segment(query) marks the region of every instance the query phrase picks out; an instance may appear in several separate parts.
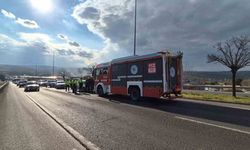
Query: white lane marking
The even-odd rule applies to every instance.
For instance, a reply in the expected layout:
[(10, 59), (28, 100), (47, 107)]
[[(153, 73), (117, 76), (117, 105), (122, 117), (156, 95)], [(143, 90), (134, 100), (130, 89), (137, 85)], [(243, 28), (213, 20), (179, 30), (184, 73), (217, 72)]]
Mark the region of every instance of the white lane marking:
[(0, 90), (1, 89), (6, 85), (7, 85), (8, 82), (4, 83), (4, 84), (0, 86)]
[(37, 106), (51, 118), (63, 128), (67, 132), (81, 144), (87, 149), (90, 150), (99, 150), (101, 149), (94, 144), (88, 140), (78, 132), (68, 125), (62, 120), (55, 115), (44, 107), (37, 102), (36, 101), (36, 100), (32, 98), (32, 97), (25, 93), (26, 96)]
[(250, 135), (250, 132), (237, 129), (224, 126), (214, 124), (200, 121), (187, 118), (176, 116), (175, 117), (175, 118), (187, 121), (196, 123), (206, 125), (215, 127), (224, 129), (233, 131), (246, 134)]

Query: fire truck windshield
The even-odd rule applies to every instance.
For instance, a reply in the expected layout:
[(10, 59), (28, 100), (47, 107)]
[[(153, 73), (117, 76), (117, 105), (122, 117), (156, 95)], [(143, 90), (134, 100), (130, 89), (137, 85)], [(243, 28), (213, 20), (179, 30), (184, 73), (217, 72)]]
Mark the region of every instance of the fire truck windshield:
[(95, 70), (94, 69), (93, 76), (106, 75), (108, 74), (108, 68), (106, 67), (104, 68), (99, 68)]

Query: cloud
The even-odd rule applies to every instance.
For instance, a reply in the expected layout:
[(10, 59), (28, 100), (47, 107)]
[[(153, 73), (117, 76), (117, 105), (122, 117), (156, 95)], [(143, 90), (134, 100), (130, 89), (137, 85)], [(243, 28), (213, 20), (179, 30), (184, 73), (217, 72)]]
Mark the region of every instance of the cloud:
[(27, 44), (16, 40), (6, 35), (2, 34), (0, 34), (0, 47), (1, 45), (0, 49), (4, 49), (12, 47), (23, 47), (27, 46)]
[(71, 41), (67, 36), (62, 34), (58, 34), (57, 37), (62, 40), (69, 44), (69, 45), (77, 47), (80, 47), (80, 44), (74, 41)]
[(16, 21), (16, 23), (17, 23), (25, 27), (33, 29), (39, 28), (38, 24), (34, 21), (32, 20), (18, 18)]
[(68, 41), (68, 37), (67, 36), (62, 34), (58, 34), (57, 36), (59, 39)]
[(16, 19), (16, 16), (14, 14), (3, 9), (1, 9), (1, 13), (6, 17), (12, 19)]
[(72, 41), (68, 43), (72, 46), (79, 47), (80, 45), (80, 44), (76, 42), (72, 42)]
[(49, 35), (41, 33), (26, 33), (20, 32), (22, 33), (18, 33), (20, 39), (30, 44), (39, 43), (44, 43), (44, 45), (46, 45), (52, 42), (52, 38)]
[[(113, 25), (113, 23), (119, 23), (127, 21), (130, 22), (128, 18), (131, 18), (132, 10), (132, 3), (134, 2), (127, 0), (119, 0), (115, 1), (109, 0), (104, 1), (100, 0), (88, 0), (76, 6), (75, 5), (72, 15), (80, 24), (86, 24), (89, 30), (94, 33), (98, 35), (104, 39), (108, 39), (110, 37), (105, 34), (108, 32), (105, 32), (111, 28), (109, 25)], [(126, 33), (127, 29), (128, 28), (122, 29), (124, 28), (120, 28)]]
[[(212, 49), (212, 45), (218, 41), (222, 41), (231, 37), (243, 34), (250, 35), (250, 14), (248, 13), (250, 8), (250, 1), (246, 0), (241, 0), (237, 1), (231, 0), (209, 0), (163, 0), (145, 0), (142, 2), (138, 1), (137, 28), (137, 53), (142, 54), (156, 52), (162, 50), (169, 49), (175, 52), (180, 50), (184, 52), (184, 63), (189, 64), (186, 66), (192, 66), (196, 63), (196, 68), (211, 65), (206, 63), (206, 56)], [(133, 30), (134, 24), (133, 20), (134, 14), (134, 0), (105, 0), (87, 0), (75, 6), (71, 16), (80, 24), (87, 26), (88, 30), (102, 38), (107, 44), (112, 45), (117, 44), (112, 48), (116, 48), (117, 53), (127, 55), (132, 54), (133, 46)], [(110, 55), (110, 57), (119, 57), (111, 53), (105, 53)]]
[(39, 26), (36, 21), (31, 20), (27, 19), (17, 18), (14, 14), (3, 9), (1, 9), (1, 13), (6, 17), (12, 19), (18, 24), (22, 25), (24, 27), (32, 29), (36, 29), (40, 27)]
[[(95, 50), (89, 49), (85, 47), (80, 46), (78, 43), (74, 42), (72, 42), (72, 45), (68, 44), (68, 41), (62, 42), (64, 43), (58, 43), (54, 41), (56, 40), (46, 34), (40, 33), (18, 33), (19, 38), (25, 43), (31, 47), (34, 47), (39, 49), (43, 49), (45, 55), (53, 55), (54, 52), (57, 56), (63, 57), (69, 60), (75, 61), (79, 61), (86, 65), (91, 64), (93, 59), (95, 59), (96, 53), (95, 55), (96, 51)], [(58, 34), (57, 37), (63, 39), (68, 39), (67, 36), (60, 34)]]

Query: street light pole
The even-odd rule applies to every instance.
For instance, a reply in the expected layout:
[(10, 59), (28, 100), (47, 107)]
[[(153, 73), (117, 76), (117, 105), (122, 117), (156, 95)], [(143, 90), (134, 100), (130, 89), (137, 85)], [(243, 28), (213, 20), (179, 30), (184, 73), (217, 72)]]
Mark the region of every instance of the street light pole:
[(55, 59), (55, 52), (53, 50), (53, 64), (52, 73), (53, 71), (52, 75), (54, 76), (55, 75), (54, 72)]
[(136, 36), (137, 22), (137, 0), (135, 0), (135, 5), (134, 18), (134, 57), (136, 54)]
[(36, 63), (36, 77), (38, 74), (38, 65)]

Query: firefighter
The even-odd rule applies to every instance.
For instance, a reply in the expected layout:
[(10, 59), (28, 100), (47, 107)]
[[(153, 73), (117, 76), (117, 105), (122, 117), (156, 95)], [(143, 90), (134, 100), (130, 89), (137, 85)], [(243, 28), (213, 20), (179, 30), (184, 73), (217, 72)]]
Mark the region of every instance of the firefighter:
[(72, 91), (73, 93), (73, 80), (70, 80), (69, 83), (70, 88)]
[(89, 78), (88, 80), (87, 78), (85, 85), (86, 83), (85, 88), (86, 86), (86, 91), (92, 93), (94, 89), (94, 79), (93, 78)]
[(76, 94), (77, 92), (77, 80), (73, 80), (72, 87), (73, 93)]
[(82, 91), (83, 86), (83, 82), (81, 78), (78, 82), (79, 87), (79, 91)]
[(70, 85), (70, 81), (68, 80), (66, 80), (65, 83), (65, 91), (68, 92), (69, 92)]
[(69, 93), (70, 89), (70, 80), (67, 80), (67, 90)]
[(65, 86), (65, 90), (67, 93), (67, 80), (64, 80)]

